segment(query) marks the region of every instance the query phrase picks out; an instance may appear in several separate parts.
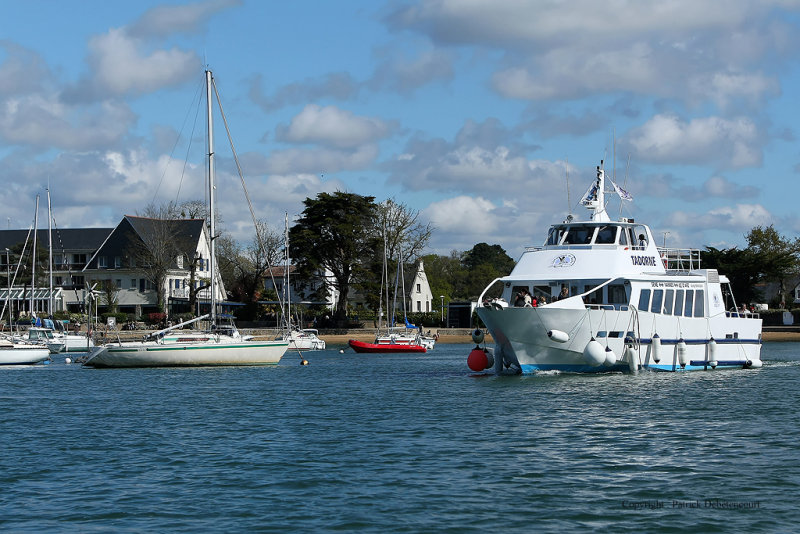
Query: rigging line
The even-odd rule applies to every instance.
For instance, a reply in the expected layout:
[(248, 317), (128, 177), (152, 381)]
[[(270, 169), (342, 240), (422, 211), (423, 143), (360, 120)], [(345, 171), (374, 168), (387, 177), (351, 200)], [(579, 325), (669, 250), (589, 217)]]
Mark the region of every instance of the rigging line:
[(186, 154), (176, 194), (175, 202), (177, 206), (183, 180), (186, 174), (186, 169), (188, 165), (189, 155), (194, 137), (194, 134), (196, 130), (198, 117), (200, 112), (202, 101), (202, 93), (198, 90), (197, 104), (196, 109), (195, 118), (187, 147)]
[(258, 232), (260, 232), (256, 223), (257, 221), (249, 194), (245, 182), (240, 163), (234, 145), (227, 120), (227, 119), (222, 106), (220, 97), (217, 89), (215, 80), (212, 80), (213, 86), (221, 116), (222, 117), (226, 132), (240, 179), (251, 216)]
[[(155, 189), (153, 197), (151, 203), (155, 204), (156, 199), (161, 186), (163, 182), (169, 166), (169, 164), (180, 140), (182, 133), (189, 115), (192, 106), (190, 106), (187, 112), (177, 138), (170, 153), (170, 156), (165, 166), (157, 187)], [(200, 90), (200, 86), (198, 86), (198, 91)]]

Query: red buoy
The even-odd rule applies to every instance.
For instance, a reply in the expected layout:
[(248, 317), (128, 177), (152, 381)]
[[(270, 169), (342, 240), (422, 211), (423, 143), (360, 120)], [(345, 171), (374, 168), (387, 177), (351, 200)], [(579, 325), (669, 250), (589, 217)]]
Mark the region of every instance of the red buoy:
[(490, 363), (490, 357), (485, 349), (483, 349), (476, 347), (469, 354), (467, 360), (468, 367), (473, 371), (480, 372), (492, 366), (494, 362)]

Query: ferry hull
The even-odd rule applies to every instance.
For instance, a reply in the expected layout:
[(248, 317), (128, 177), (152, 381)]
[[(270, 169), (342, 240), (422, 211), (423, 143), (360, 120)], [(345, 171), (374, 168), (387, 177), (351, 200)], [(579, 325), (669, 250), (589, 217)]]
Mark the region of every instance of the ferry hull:
[[(739, 337), (726, 337), (727, 333), (719, 328), (719, 324), (730, 325), (730, 318), (724, 322), (702, 319), (656, 317), (642, 312), (552, 307), (495, 309), (483, 307), (476, 310), (495, 340), (495, 370), (499, 372), (533, 373), (539, 371), (556, 371), (582, 373), (617, 372), (635, 372), (642, 369), (661, 371), (679, 371), (704, 370), (758, 366), (761, 346), (761, 320), (741, 318), (734, 326)], [(606, 359), (599, 363), (587, 360), (586, 347), (594, 340), (605, 352)], [(567, 341), (555, 341), (548, 333), (555, 331), (567, 333)], [(713, 348), (708, 329), (718, 323)], [(644, 324), (653, 325), (652, 329), (642, 330)]]

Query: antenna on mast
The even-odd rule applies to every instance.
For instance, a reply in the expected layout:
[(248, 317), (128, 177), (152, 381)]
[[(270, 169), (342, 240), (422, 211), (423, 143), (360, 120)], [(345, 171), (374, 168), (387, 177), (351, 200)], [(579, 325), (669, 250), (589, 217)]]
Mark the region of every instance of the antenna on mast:
[(567, 193), (568, 211), (568, 215), (572, 215), (571, 212), (571, 207), (569, 183), (569, 166), (568, 159), (569, 158), (565, 157), (565, 167), (566, 183)]

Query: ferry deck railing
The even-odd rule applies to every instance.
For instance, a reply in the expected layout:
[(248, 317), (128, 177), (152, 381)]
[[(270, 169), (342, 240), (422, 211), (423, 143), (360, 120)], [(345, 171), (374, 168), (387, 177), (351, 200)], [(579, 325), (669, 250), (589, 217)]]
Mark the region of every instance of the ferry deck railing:
[(689, 271), (693, 270), (700, 269), (701, 259), (699, 249), (685, 249), (667, 248), (659, 247), (658, 250), (667, 270)]

